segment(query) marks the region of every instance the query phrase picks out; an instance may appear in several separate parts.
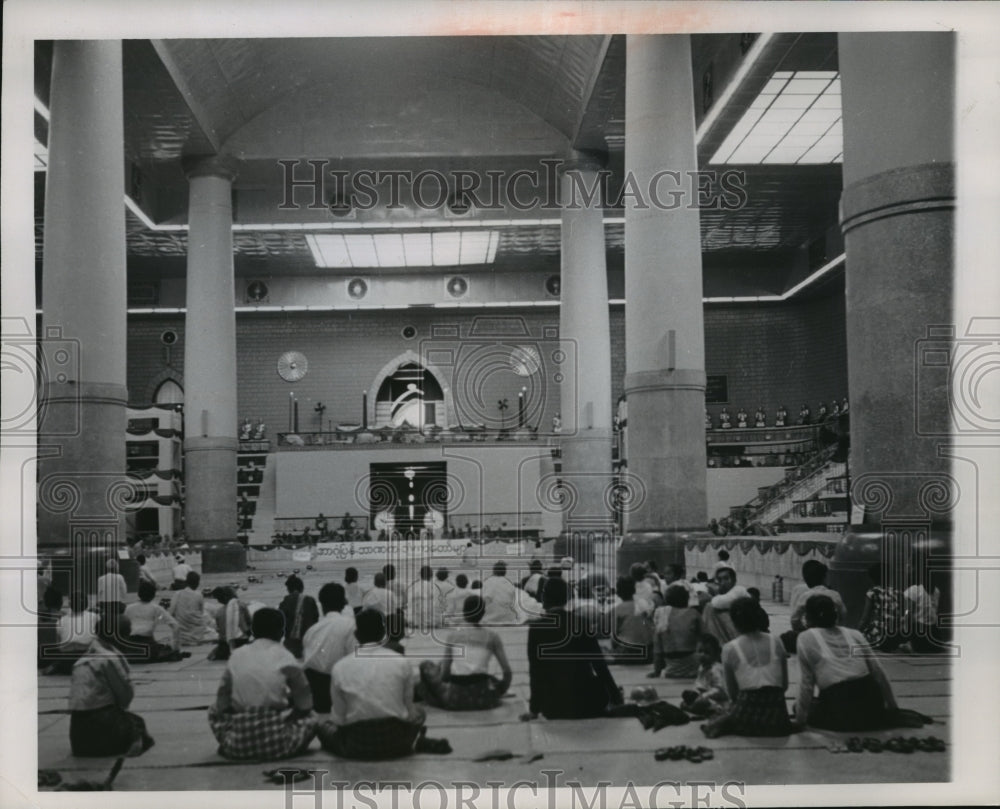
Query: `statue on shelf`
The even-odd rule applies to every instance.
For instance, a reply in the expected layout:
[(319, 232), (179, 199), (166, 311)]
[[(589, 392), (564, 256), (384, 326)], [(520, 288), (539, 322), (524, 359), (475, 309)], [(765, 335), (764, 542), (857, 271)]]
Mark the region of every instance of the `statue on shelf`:
[(266, 426), (263, 421), (259, 421), (256, 426), (254, 430), (253, 436), (253, 440), (264, 440), (266, 433)]
[(804, 403), (799, 413), (799, 424), (804, 426), (811, 424), (811, 410), (808, 405)]
[(737, 424), (737, 428), (746, 428), (748, 425), (748, 415), (744, 408), (740, 407), (736, 414)]
[(251, 420), (248, 418), (242, 422), (240, 429), (239, 440), (244, 441), (248, 441), (251, 437), (252, 425)]
[(713, 427), (713, 424), (711, 414), (706, 407), (705, 414), (705, 429), (710, 431)]
[(830, 413), (832, 418), (838, 418), (841, 414), (841, 410), (839, 402), (834, 399), (831, 403)]
[(720, 425), (720, 429), (729, 429), (732, 427), (730, 414), (728, 412), (726, 407), (723, 407), (719, 415)]
[(558, 411), (554, 416), (552, 420), (552, 432), (556, 434), (561, 433), (561, 425), (562, 427), (561, 417)]
[(781, 405), (776, 412), (774, 427), (785, 427), (786, 425), (788, 415), (787, 410), (784, 405)]
[(760, 405), (754, 415), (754, 423), (756, 428), (761, 428), (766, 427), (766, 414), (763, 405)]
[(846, 397), (842, 399), (840, 411), (841, 415), (845, 415), (848, 413), (849, 409), (848, 399)]

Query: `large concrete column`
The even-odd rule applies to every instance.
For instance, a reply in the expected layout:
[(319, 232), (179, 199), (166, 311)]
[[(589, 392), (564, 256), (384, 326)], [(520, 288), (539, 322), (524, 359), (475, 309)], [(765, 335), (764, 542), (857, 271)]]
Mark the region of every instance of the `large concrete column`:
[(850, 590), (851, 619), (856, 618), (865, 581), (857, 573), (863, 562), (886, 559), (902, 583), (913, 549), (947, 546), (955, 492), (947, 455), (939, 452), (950, 430), (947, 365), (953, 342), (954, 163), (955, 36), (950, 33), (840, 34), (839, 43), (844, 132), (844, 189), (841, 204), (841, 221), (845, 239), (851, 452), (850, 467), (852, 502), (861, 519), (838, 552), (839, 582)]
[(568, 491), (562, 536), (571, 556), (589, 559), (591, 554), (586, 542), (588, 535), (610, 537), (612, 528), (611, 499), (612, 421), (610, 335), (603, 210), (599, 179), (600, 165), (586, 157), (577, 156), (563, 165), (560, 182), (561, 216), (561, 290), (560, 341), (567, 343), (569, 361), (562, 366), (563, 379), (560, 385), (562, 484)]
[(236, 168), (235, 161), (223, 156), (188, 161), (186, 168), (190, 184), (187, 283), (187, 311), (185, 323), (184, 387), (185, 391), (185, 529), (190, 541), (198, 543), (234, 540), (237, 532), (237, 387), (231, 190)]
[(128, 487), (124, 486), (126, 419), (126, 280), (124, 191), (122, 57), (120, 40), (55, 42), (50, 97), (49, 166), (46, 179), (42, 285), (41, 396), (38, 433), (39, 457), (38, 543), (41, 550), (72, 550), (77, 559), (85, 550), (123, 544)]
[[(656, 204), (655, 195), (665, 204), (671, 199), (666, 190), (678, 187), (673, 177), (697, 170), (690, 37), (678, 35), (629, 36), (627, 40), (625, 169), (643, 196), (627, 196), (625, 217), (626, 359), (625, 392), (628, 400), (629, 472), (645, 489), (645, 496), (629, 514), (629, 532), (619, 557), (620, 565), (641, 557), (683, 561), (683, 537), (707, 525), (704, 407), (705, 384), (701, 246), (697, 200), (685, 198), (678, 207)], [(651, 184), (658, 194), (649, 194)]]

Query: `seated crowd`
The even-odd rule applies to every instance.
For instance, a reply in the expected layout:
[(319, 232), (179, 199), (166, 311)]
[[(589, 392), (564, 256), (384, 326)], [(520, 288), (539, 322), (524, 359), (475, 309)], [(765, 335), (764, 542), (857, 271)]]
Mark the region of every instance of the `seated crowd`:
[[(838, 593), (826, 586), (826, 566), (813, 559), (803, 565), (803, 580), (792, 596), (792, 630), (780, 636), (770, 633), (770, 619), (755, 588), (742, 587), (724, 550), (710, 578), (703, 574), (689, 581), (681, 565), (667, 565), (662, 576), (652, 562), (633, 564), (612, 590), (605, 576), (581, 570), (570, 558), (545, 572), (537, 559), (519, 584), (509, 580), (503, 561), (482, 584), (425, 566), (407, 587), (389, 564), (375, 575), (372, 589), (360, 587), (357, 569), (347, 568), (343, 582), (326, 582), (314, 599), (296, 574), (286, 578), (287, 595), (277, 608), (258, 605), (252, 615), (233, 586), (211, 592), (219, 607), (213, 618), (204, 607), (199, 575), (191, 570), (168, 608), (154, 602), (157, 588), (144, 578), (139, 584), (139, 600), (125, 607), (116, 568), (109, 564), (94, 612), (80, 593), (73, 593), (68, 614), (62, 615), (62, 594), (49, 584), (43, 596), (39, 662), (50, 673), (70, 673), (70, 739), (74, 756), (139, 755), (154, 744), (141, 717), (128, 711), (133, 695), (131, 665), (181, 659), (181, 647), (218, 639), (210, 658), (225, 665), (207, 721), (223, 757), (236, 760), (271, 760), (301, 755), (316, 737), (323, 748), (340, 757), (367, 760), (391, 759), (415, 752), (451, 752), (447, 740), (426, 738), (424, 705), (451, 711), (495, 709), (508, 693), (514, 676), (502, 638), (491, 625), (527, 624), (528, 708), (523, 720), (634, 716), (657, 727), (701, 717), (704, 735), (784, 736), (806, 726), (843, 732), (920, 725), (927, 717), (899, 708), (885, 672), (871, 651), (909, 643), (915, 652), (930, 649), (940, 594), (925, 582), (913, 582), (902, 594), (887, 585), (876, 567), (861, 630), (843, 628), (844, 604)], [(688, 680), (679, 705), (627, 703), (609, 666), (652, 664), (648, 677)], [(419, 631), (446, 626), (439, 659), (416, 661), (405, 656), (406, 626)], [(787, 702), (789, 655), (796, 658), (801, 677), (791, 716)]]

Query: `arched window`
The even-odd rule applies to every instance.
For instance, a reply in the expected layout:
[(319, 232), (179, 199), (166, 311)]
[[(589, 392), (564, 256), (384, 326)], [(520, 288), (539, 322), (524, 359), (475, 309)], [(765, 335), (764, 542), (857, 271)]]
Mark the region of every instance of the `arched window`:
[(182, 387), (174, 379), (165, 379), (156, 389), (154, 395), (154, 404), (183, 404), (184, 400), (184, 392)]
[(401, 426), (407, 424), (418, 429), (433, 424), (442, 424), (444, 420), (444, 396), (440, 385), (433, 375), (419, 364), (410, 362), (400, 365), (394, 373), (383, 381), (376, 396), (376, 424), (381, 425)]

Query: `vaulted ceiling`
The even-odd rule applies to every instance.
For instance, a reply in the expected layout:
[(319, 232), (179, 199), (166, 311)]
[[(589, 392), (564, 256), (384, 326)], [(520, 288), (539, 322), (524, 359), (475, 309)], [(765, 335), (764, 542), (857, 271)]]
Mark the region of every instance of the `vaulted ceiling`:
[[(433, 211), (366, 209), (337, 220), (328, 210), (278, 208), (286, 197), (287, 169), (277, 161), (325, 161), (324, 167), (353, 177), (361, 170), (468, 171), (487, 184), (490, 172), (538, 171), (540, 195), (551, 191), (544, 161), (567, 156), (572, 148), (595, 154), (611, 172), (606, 228), (609, 273), (622, 272), (624, 249), (623, 210), (613, 205), (625, 168), (625, 38), (621, 36), (513, 36), (404, 38), (131, 40), (123, 42), (126, 186), (129, 197), (127, 248), (130, 281), (183, 275), (186, 250), (187, 181), (180, 165), (183, 157), (225, 152), (241, 160), (234, 188), (234, 263), (239, 276), (317, 275), (345, 270), (317, 270), (303, 227), (350, 233), (376, 227), (431, 229), (481, 226), (488, 219), (500, 234), (494, 263), (462, 270), (559, 270), (558, 211), (472, 210), (458, 218), (441, 206)], [(780, 293), (840, 251), (836, 229), (841, 180), (840, 163), (712, 166), (711, 156), (778, 71), (837, 71), (835, 34), (774, 34), (748, 63), (754, 36), (730, 34), (691, 37), (699, 161), (702, 169), (744, 171), (745, 200), (737, 208), (701, 207), (706, 295)], [(41, 41), (36, 46), (36, 138), (44, 148), (52, 45)], [(37, 261), (40, 267), (45, 172), (36, 172)]]

